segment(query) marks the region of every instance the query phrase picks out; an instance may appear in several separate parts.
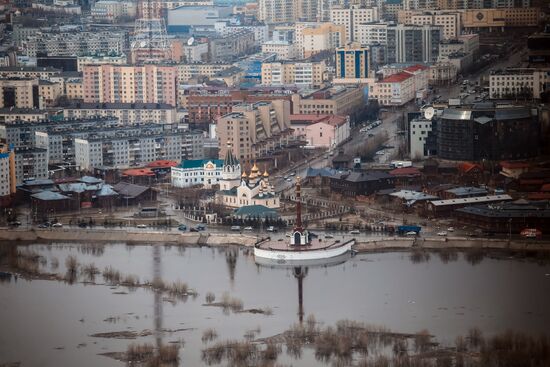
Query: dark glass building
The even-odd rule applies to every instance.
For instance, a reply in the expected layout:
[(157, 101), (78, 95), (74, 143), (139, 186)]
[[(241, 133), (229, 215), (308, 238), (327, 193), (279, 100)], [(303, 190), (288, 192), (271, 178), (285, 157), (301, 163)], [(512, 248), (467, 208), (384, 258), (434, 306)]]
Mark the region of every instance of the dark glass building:
[(470, 106), (461, 106), (454, 108), (449, 108), (444, 111), (438, 122), (437, 135), (437, 151), (440, 159), (478, 161), (485, 159), (490, 160), (506, 160), (523, 159), (537, 156), (540, 152), (541, 145), (540, 140), (540, 125), (536, 110), (526, 106), (496, 106), (492, 103), (481, 103)]

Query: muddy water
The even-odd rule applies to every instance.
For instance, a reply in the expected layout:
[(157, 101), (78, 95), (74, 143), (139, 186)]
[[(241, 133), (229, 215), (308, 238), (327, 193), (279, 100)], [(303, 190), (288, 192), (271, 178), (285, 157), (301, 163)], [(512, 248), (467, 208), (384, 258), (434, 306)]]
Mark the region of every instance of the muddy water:
[[(12, 279), (0, 283), (0, 363), (21, 361), (23, 366), (123, 366), (123, 363), (99, 354), (107, 352), (125, 351), (131, 340), (110, 339), (91, 337), (94, 333), (167, 329), (186, 329), (160, 334), (163, 343), (185, 340), (185, 347), (180, 350), (181, 363), (192, 366), (201, 365), (202, 331), (207, 328), (215, 328), (220, 339), (241, 339), (248, 330), (259, 329), (258, 338), (281, 333), (298, 320), (298, 284), (292, 269), (269, 268), (257, 266), (252, 255), (241, 249), (186, 248), (158, 246), (127, 246), (123, 244), (93, 246), (56, 244), (24, 246), (41, 254), (48, 260), (42, 269), (63, 274), (65, 258), (74, 254), (81, 264), (93, 263), (100, 269), (110, 265), (124, 274), (136, 274), (142, 283), (152, 279), (157, 272), (166, 281), (183, 280), (200, 294), (174, 304), (155, 296), (151, 290), (77, 283), (72, 285), (54, 281)], [(349, 319), (387, 327), (395, 331), (414, 333), (426, 328), (442, 343), (453, 344), (457, 335), (464, 334), (473, 326), (480, 328), (486, 335), (510, 329), (532, 332), (546, 332), (550, 321), (550, 266), (515, 259), (469, 258), (462, 254), (448, 261), (437, 255), (412, 259), (408, 252), (359, 255), (342, 264), (329, 267), (309, 267), (303, 281), (303, 308), (306, 315), (312, 314), (324, 324), (333, 324), (340, 319)], [(225, 313), (220, 308), (203, 306), (206, 292), (213, 292), (218, 300), (225, 291), (242, 300), (245, 309), (270, 307), (274, 314)], [(297, 366), (314, 366), (320, 364), (307, 349), (300, 361), (283, 356), (277, 361)], [(156, 342), (154, 335), (136, 338), (137, 342)], [(51, 269), (54, 259), (58, 260), (59, 268)], [(102, 277), (98, 276), (95, 281), (102, 283)]]

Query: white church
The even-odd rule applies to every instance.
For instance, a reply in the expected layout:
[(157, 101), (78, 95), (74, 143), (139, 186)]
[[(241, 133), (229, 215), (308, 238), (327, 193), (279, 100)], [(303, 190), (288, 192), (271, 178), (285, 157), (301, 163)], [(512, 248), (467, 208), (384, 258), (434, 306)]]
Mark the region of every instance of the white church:
[(216, 202), (225, 206), (235, 208), (240, 208), (244, 206), (258, 205), (262, 205), (266, 207), (276, 209), (280, 207), (280, 202), (279, 195), (275, 193), (274, 187), (270, 184), (267, 169), (262, 174), (255, 163), (248, 175), (242, 168), (238, 160), (234, 157), (231, 147), (229, 146), (223, 162), (223, 166), (219, 182), (220, 186), (220, 190), (216, 192)]

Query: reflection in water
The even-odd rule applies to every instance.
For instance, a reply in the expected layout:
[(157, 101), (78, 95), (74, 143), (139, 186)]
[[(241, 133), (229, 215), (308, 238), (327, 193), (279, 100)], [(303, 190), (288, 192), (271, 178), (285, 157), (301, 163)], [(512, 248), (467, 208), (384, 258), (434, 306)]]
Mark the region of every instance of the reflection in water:
[(303, 280), (307, 274), (309, 268), (305, 267), (294, 267), (293, 270), (293, 274), (296, 279), (297, 279), (298, 285), (298, 314), (300, 325), (303, 321), (304, 312), (303, 303)]
[(232, 285), (234, 284), (235, 274), (238, 255), (239, 252), (237, 248), (232, 247), (225, 250), (225, 255), (226, 261), (228, 268), (229, 274), (229, 278)]
[[(154, 290), (154, 325), (156, 344), (159, 351), (162, 344), (162, 321), (163, 317), (162, 292), (158, 290)], [(162, 280), (162, 266), (160, 249), (160, 245), (153, 245), (153, 284), (159, 284)]]

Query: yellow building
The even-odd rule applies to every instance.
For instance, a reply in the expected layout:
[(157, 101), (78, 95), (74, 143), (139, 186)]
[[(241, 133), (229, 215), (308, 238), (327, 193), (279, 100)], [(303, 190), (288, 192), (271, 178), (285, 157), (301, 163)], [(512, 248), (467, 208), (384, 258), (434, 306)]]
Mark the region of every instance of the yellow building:
[(83, 98), (83, 88), (82, 79), (80, 78), (73, 78), (75, 79), (70, 79), (65, 82), (66, 91), (66, 95), (68, 99), (73, 100), (82, 100)]
[(540, 8), (504, 8), (502, 9), (471, 9), (462, 11), (462, 22), (464, 28), (484, 28), (507, 27), (530, 27), (537, 26), (540, 20)]
[(300, 86), (318, 88), (323, 87), (327, 78), (327, 73), (325, 61), (312, 62), (308, 61), (287, 61), (285, 62), (274, 62), (262, 63), (262, 85), (287, 85), (294, 84)]
[(233, 66), (232, 64), (222, 63), (188, 63), (186, 64), (180, 64), (177, 66), (178, 72), (178, 80), (180, 83), (184, 83), (191, 79), (196, 77), (201, 76), (211, 77), (220, 72)]
[(298, 49), (298, 53), (301, 57), (308, 58), (318, 53), (325, 51), (332, 51), (336, 48), (345, 44), (346, 36), (345, 25), (338, 25), (331, 23), (303, 23), (296, 25), (296, 42)]
[(336, 70), (335, 79), (343, 79), (358, 82), (362, 81), (367, 82), (367, 78), (371, 75), (370, 67), (369, 46), (362, 46), (357, 43), (353, 43), (336, 49)]
[(21, 78), (13, 77), (15, 78), (0, 79), (0, 108), (8, 108), (12, 107), (19, 108), (41, 108), (38, 90), (38, 79), (30, 78)]
[(364, 99), (363, 88), (355, 86), (334, 86), (334, 87), (292, 95), (293, 114), (322, 114), (345, 115), (351, 114), (355, 112), (365, 104)]
[(57, 103), (57, 99), (63, 94), (63, 87), (61, 83), (49, 81), (50, 80), (39, 80), (38, 86), (39, 94), (43, 107), (53, 106)]
[(443, 37), (446, 39), (453, 39), (461, 34), (461, 11), (428, 10), (430, 11), (422, 10), (400, 10), (398, 13), (398, 22), (403, 24), (420, 25), (438, 25), (443, 27)]
[(267, 23), (291, 23), (297, 21), (297, 14), (298, 10), (297, 8), (298, 2), (294, 0), (258, 0), (258, 19)]

